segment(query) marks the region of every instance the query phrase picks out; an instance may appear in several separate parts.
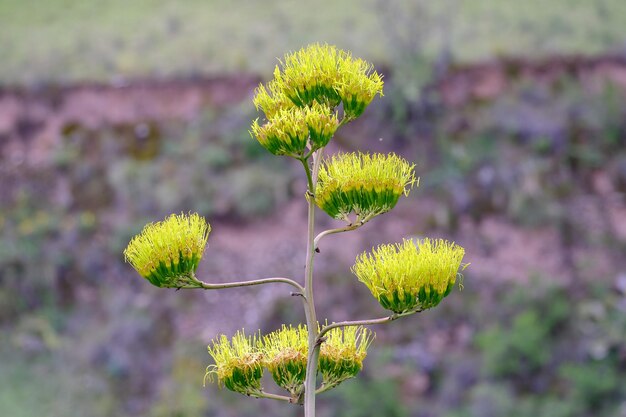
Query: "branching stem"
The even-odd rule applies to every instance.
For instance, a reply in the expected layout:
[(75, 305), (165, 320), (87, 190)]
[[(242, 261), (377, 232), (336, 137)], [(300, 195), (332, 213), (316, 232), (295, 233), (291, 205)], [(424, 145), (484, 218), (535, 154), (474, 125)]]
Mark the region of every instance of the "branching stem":
[(318, 341), (322, 340), (322, 339), (326, 333), (335, 328), (341, 327), (356, 326), (361, 326), (370, 325), (381, 324), (393, 321), (402, 317), (408, 316), (423, 311), (421, 308), (416, 309), (400, 313), (393, 313), (392, 315), (385, 317), (373, 319), (360, 320), (352, 321), (345, 321), (333, 323), (322, 327), (318, 335)]
[(354, 222), (346, 226), (339, 228), (325, 230), (317, 235), (314, 240), (314, 248), (317, 250), (319, 246), (319, 241), (324, 237), (328, 235), (350, 231), (357, 229), (362, 226), (370, 220), (373, 216), (369, 216), (362, 219), (358, 219)]
[(262, 391), (260, 391), (250, 395), (257, 398), (265, 398), (288, 402), (290, 403), (294, 403), (294, 399), (293, 398), (281, 395), (269, 393)]
[(182, 286), (181, 289), (187, 289), (200, 288), (208, 290), (213, 290), (231, 288), (251, 286), (273, 283), (286, 283), (296, 288), (299, 293), (304, 293), (304, 288), (295, 281), (288, 278), (276, 277), (272, 277), (270, 278), (266, 278), (247, 281), (243, 281), (217, 284), (213, 283), (208, 283), (195, 279), (194, 282), (195, 285)]

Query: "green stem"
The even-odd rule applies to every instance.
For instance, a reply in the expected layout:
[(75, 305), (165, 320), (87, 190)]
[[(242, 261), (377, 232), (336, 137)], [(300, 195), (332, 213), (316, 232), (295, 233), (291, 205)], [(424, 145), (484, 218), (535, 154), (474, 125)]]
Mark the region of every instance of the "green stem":
[(198, 280), (194, 276), (193, 285), (184, 286), (180, 289), (204, 288), (202, 289), (213, 290), (240, 287), (252, 286), (271, 283), (286, 283), (296, 288), (299, 294), (304, 294), (304, 288), (296, 282), (288, 278), (276, 277), (236, 282), (224, 283), (216, 284), (208, 283)]
[(337, 384), (333, 384), (329, 385), (322, 384), (316, 391), (316, 394), (320, 394), (332, 389), (337, 386)]
[(317, 251), (319, 242), (322, 238), (328, 235), (345, 232), (357, 229), (362, 226), (370, 220), (373, 216), (368, 217), (363, 218), (365, 219), (355, 221), (355, 222), (341, 228), (331, 229), (326, 230), (318, 234), (314, 240), (314, 247)]
[(299, 159), (303, 165), (306, 173), (307, 179), (307, 199), (309, 203), (313, 200), (314, 192), (314, 186), (313, 175), (309, 166), (308, 162), (308, 158), (301, 158), (303, 159)]
[(269, 393), (262, 391), (251, 394), (251, 396), (258, 398), (265, 398), (294, 403), (293, 399), (289, 397), (281, 395)]
[(340, 122), (339, 123), (337, 129), (338, 129), (353, 120), (349, 118), (344, 116)]
[(329, 331), (335, 328), (341, 327), (356, 326), (361, 326), (370, 325), (381, 324), (393, 321), (402, 317), (408, 316), (424, 311), (420, 308), (408, 311), (400, 313), (394, 313), (389, 316), (380, 318), (351, 321), (345, 321), (333, 323), (322, 327), (318, 334), (318, 338), (316, 342), (318, 345), (322, 343), (324, 335)]

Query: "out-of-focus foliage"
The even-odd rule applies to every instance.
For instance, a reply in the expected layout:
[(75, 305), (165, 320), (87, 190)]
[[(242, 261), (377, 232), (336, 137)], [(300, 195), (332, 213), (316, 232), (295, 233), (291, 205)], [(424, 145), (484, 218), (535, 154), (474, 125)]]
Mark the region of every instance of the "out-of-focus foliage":
[[(599, 172), (606, 174), (611, 188), (624, 191), (623, 162), (626, 158), (626, 98), (620, 86), (606, 81), (600, 89), (582, 85), (574, 76), (563, 74), (552, 81), (534, 83), (528, 78), (512, 78), (508, 87), (491, 100), (470, 100), (452, 112), (445, 112), (432, 126), (436, 130), (438, 155), (423, 162), (432, 168), (431, 174), (423, 178), (422, 185), (442, 195), (453, 208), (444, 208), (451, 217), (444, 221), (452, 225), (457, 224), (454, 212), (465, 212), (477, 221), (497, 213), (504, 214), (517, 223), (532, 227), (561, 223), (584, 234), (594, 233), (583, 226), (573, 209), (576, 199), (583, 195), (597, 195), (598, 191), (594, 178)], [(420, 144), (415, 144), (422, 154), (426, 149)]]
[[(454, 339), (460, 328), (470, 329), (473, 337), (465, 342), (457, 341), (445, 346), (443, 352), (429, 349), (424, 342), (401, 344), (386, 355), (379, 349), (373, 351), (378, 358), (371, 358), (364, 371), (366, 375), (339, 389), (331, 402), (339, 402), (349, 415), (366, 416), (374, 412), (381, 415), (416, 416), (476, 417), (510, 415), (517, 417), (586, 416), (621, 416), (624, 411), (625, 388), (622, 382), (626, 376), (626, 342), (614, 336), (626, 331), (626, 293), (602, 287), (590, 291), (595, 294), (581, 303), (573, 297), (569, 289), (536, 281), (530, 286), (501, 287), (487, 295), (480, 295), (473, 290), (448, 305), (449, 310), (445, 325), (437, 317), (422, 317), (427, 321), (416, 326), (406, 323), (399, 326), (414, 333)], [(371, 402), (371, 392), (381, 393)], [(494, 304), (492, 297), (501, 301)]]
[[(176, 3), (154, 0), (136, 0), (131, 3), (121, 0), (98, 3), (61, 0), (41, 2), (34, 0), (0, 1), (0, 38), (9, 40), (3, 44), (3, 62), (0, 68), (0, 82), (75, 81), (123, 77), (188, 75), (245, 71), (269, 74), (273, 69), (273, 60), (285, 51), (297, 49), (312, 42), (329, 42), (379, 64), (388, 63), (394, 67), (409, 63), (408, 70), (403, 72), (409, 98), (416, 99), (424, 79), (428, 79), (429, 63), (443, 51), (464, 61), (473, 61), (500, 55), (514, 55), (568, 53), (594, 53), (621, 46), (626, 12), (622, 0), (573, 1), (569, 0), (532, 0), (514, 3), (491, 0), (400, 1), (360, 0), (343, 1), (325, 0), (304, 4), (274, 0), (252, 3), (246, 0), (214, 1), (192, 0)], [(417, 66), (419, 77), (410, 76)]]
[(77, 283), (102, 283), (116, 266), (108, 260), (117, 259), (125, 244), (150, 213), (159, 216), (171, 212), (187, 212), (193, 208), (206, 217), (219, 217), (243, 220), (268, 213), (278, 204), (288, 200), (291, 177), (288, 169), (279, 169), (281, 162), (268, 163), (261, 147), (251, 140), (246, 130), (247, 121), (251, 116), (248, 110), (235, 107), (218, 114), (209, 111), (189, 125), (170, 122), (147, 122), (109, 126), (96, 131), (74, 123), (66, 126), (58, 147), (49, 153), (50, 163), (46, 169), (27, 168), (9, 173), (5, 179), (4, 197), (0, 202), (0, 278), (4, 284), (0, 293), (0, 322), (6, 321), (23, 311), (47, 305), (72, 305), (76, 298)]
[(553, 288), (537, 282), (529, 292), (521, 287), (504, 297), (510, 316), (496, 323), (488, 324), (477, 335), (477, 345), (480, 349), (481, 366), (477, 381), (467, 392), (469, 403), (458, 415), (476, 416), (504, 414), (518, 416), (617, 416), (624, 412), (625, 386), (621, 383), (626, 375), (626, 343), (615, 338), (615, 332), (626, 332), (625, 306), (626, 293), (599, 287), (592, 297), (580, 300), (569, 291), (557, 287)]

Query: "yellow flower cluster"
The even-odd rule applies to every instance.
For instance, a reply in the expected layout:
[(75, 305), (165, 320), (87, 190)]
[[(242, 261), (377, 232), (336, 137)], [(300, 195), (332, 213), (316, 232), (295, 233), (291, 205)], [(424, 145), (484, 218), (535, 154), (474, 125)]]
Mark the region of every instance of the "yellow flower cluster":
[(325, 336), (326, 340), (320, 347), (319, 368), (322, 375), (324, 387), (333, 387), (346, 380), (354, 377), (361, 371), (363, 361), (367, 354), (367, 350), (372, 341), (374, 336), (370, 330), (364, 327), (350, 326), (352, 327), (338, 328), (331, 329)]
[(204, 251), (211, 228), (204, 218), (195, 213), (190, 215), (180, 214), (172, 214), (163, 221), (149, 224), (144, 227), (141, 233), (133, 238), (124, 251), (125, 260), (130, 263), (140, 275), (147, 279), (153, 284), (160, 287), (179, 287), (187, 283), (192, 278)]
[(316, 150), (326, 145), (334, 134), (339, 124), (336, 114), (330, 112), (328, 108), (316, 103), (311, 106), (304, 108), (294, 107), (278, 110), (270, 120), (262, 126), (258, 123), (258, 119), (253, 122), (251, 133), (265, 149), (276, 155), (286, 155), (298, 158), (303, 157), (307, 149)]
[(263, 369), (262, 354), (257, 350), (258, 338), (246, 336), (244, 332), (242, 331), (236, 333), (231, 342), (224, 334), (217, 340), (213, 342), (213, 345), (208, 347), (208, 351), (216, 363), (208, 367), (204, 378), (212, 381), (213, 374), (217, 376), (218, 384), (232, 391), (248, 395), (254, 394), (260, 392), (261, 388), (261, 378), (263, 374)]
[(271, 333), (263, 338), (261, 348), (264, 358), (264, 364), (271, 374), (277, 385), (291, 393), (292, 397), (297, 398), (302, 390), (306, 375), (308, 347), (308, 340), (307, 327), (304, 325), (300, 325), (296, 328), (283, 325), (281, 329)]
[[(274, 79), (284, 93), (295, 105), (300, 107), (312, 105), (316, 101), (332, 108), (339, 104), (340, 98), (336, 90), (336, 86), (342, 78), (339, 69), (341, 62), (350, 59), (349, 54), (339, 50), (334, 46), (318, 44), (312, 44), (294, 53), (287, 54), (282, 62), (282, 68), (276, 67), (274, 73)], [(369, 74), (361, 74), (365, 77)]]
[(294, 103), (286, 96), (281, 87), (275, 80), (268, 82), (266, 87), (261, 83), (255, 92), (255, 96), (253, 102), (257, 110), (262, 110), (267, 119), (270, 120), (279, 112), (293, 107)]
[[(237, 392), (252, 395), (260, 390), (260, 381), (263, 368), (267, 368), (278, 386), (288, 391), (296, 401), (302, 393), (306, 376), (308, 345), (307, 327), (303, 324), (296, 327), (283, 325), (280, 329), (260, 338), (245, 337), (242, 331), (233, 336), (232, 344), (224, 334), (214, 341), (208, 350), (215, 363), (207, 368), (206, 378), (210, 380), (216, 374), (219, 385)], [(319, 360), (319, 370), (323, 378), (323, 387), (327, 389), (357, 375), (361, 369), (369, 346), (373, 338), (371, 331), (362, 327), (334, 328), (328, 332), (321, 346)]]
[[(274, 71), (274, 79), (265, 85), (261, 84), (255, 91), (254, 105), (265, 113), (266, 122), (262, 125), (255, 121), (252, 127), (252, 133), (263, 146), (276, 155), (287, 155), (301, 157), (307, 144), (312, 151), (326, 145), (338, 126), (335, 108), (342, 102), (345, 120), (351, 120), (360, 116), (376, 95), (382, 95), (383, 84), (382, 77), (374, 69), (372, 65), (361, 59), (352, 58), (351, 54), (326, 44), (313, 44), (294, 53), (287, 54)], [(294, 109), (309, 109), (310, 114), (306, 116)], [(310, 144), (305, 137), (306, 133), (310, 133)]]
[(461, 264), (464, 254), (464, 249), (460, 246), (441, 239), (426, 239), (415, 242), (406, 238), (401, 244), (382, 245), (375, 249), (369, 254), (365, 252), (358, 256), (352, 270), (359, 280), (365, 284), (383, 307), (396, 313), (400, 313), (418, 309), (427, 309), (435, 306), (450, 293), (459, 273), (459, 268), (468, 266)]
[(346, 218), (350, 213), (354, 213), (361, 219), (370, 218), (374, 216), (391, 210), (396, 204), (401, 195), (408, 195), (411, 188), (416, 182), (414, 171), (415, 166), (393, 153), (388, 155), (380, 154), (346, 153), (337, 155), (325, 160), (320, 167), (317, 186), (315, 192), (315, 201), (318, 206), (333, 218), (339, 219)]
[(345, 59), (339, 62), (339, 74), (341, 74), (341, 81), (336, 88), (343, 105), (343, 109), (347, 117), (351, 119), (357, 118), (361, 115), (377, 94), (382, 95), (382, 89), (383, 85), (382, 76), (375, 72), (371, 64), (361, 59), (351, 59), (348, 54), (349, 59)]

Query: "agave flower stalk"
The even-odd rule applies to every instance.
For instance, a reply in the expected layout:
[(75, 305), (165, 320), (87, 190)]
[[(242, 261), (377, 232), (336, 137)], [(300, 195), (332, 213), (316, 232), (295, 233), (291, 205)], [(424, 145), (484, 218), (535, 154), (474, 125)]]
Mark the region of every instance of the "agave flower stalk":
[[(236, 393), (304, 405), (304, 417), (314, 417), (316, 396), (356, 376), (361, 370), (374, 334), (366, 326), (387, 323), (437, 306), (451, 291), (467, 264), (463, 264), (464, 248), (441, 239), (405, 240), (401, 243), (382, 245), (358, 256), (351, 271), (364, 283), (381, 306), (391, 312), (385, 317), (318, 324), (314, 295), (314, 260), (319, 252), (319, 241), (326, 236), (356, 230), (376, 217), (393, 209), (401, 198), (419, 184), (414, 165), (396, 154), (341, 153), (324, 158), (325, 149), (339, 128), (362, 115), (374, 98), (383, 94), (383, 80), (371, 64), (331, 45), (314, 44), (284, 56), (274, 70), (274, 79), (257, 87), (253, 101), (256, 108), (264, 114), (252, 123), (250, 134), (271, 154), (295, 158), (302, 164), (307, 182), (307, 243), (304, 276), (301, 283), (291, 278), (274, 277), (223, 283), (204, 282), (195, 276), (205, 250), (211, 227), (200, 214), (173, 214), (162, 221), (150, 224), (131, 240), (124, 252), (125, 258), (142, 277), (158, 287), (213, 290), (278, 283), (291, 285), (291, 294), (301, 299), (307, 324), (285, 326), (263, 337), (260, 332), (248, 337), (242, 330), (230, 338), (222, 334), (209, 345), (208, 351), (214, 363), (207, 368), (205, 379)], [(316, 206), (334, 219), (346, 221), (347, 225), (322, 231), (315, 236), (315, 216)], [(262, 377), (266, 369), (278, 387), (287, 395), (266, 392), (262, 386)], [(317, 386), (318, 375), (322, 382)]]

